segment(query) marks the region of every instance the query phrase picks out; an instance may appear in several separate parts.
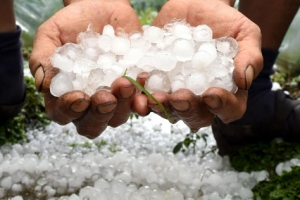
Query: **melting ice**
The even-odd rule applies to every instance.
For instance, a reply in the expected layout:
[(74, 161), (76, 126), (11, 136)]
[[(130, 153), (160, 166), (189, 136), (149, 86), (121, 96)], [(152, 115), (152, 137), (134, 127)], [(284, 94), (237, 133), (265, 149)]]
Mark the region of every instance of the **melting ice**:
[(206, 25), (200, 25), (193, 27), (183, 21), (174, 21), (161, 28), (147, 25), (143, 26), (143, 32), (129, 35), (121, 31), (115, 31), (111, 25), (106, 25), (103, 30), (102, 34), (96, 33), (90, 26), (86, 31), (79, 34), (78, 39), (78, 44), (69, 43), (57, 48), (55, 53), (51, 56), (51, 62), (53, 66), (60, 69), (60, 72), (53, 78), (50, 86), (50, 90), (53, 95), (58, 97), (70, 91), (79, 90), (91, 95), (104, 86), (109, 87), (115, 79), (122, 76), (126, 70), (131, 73), (132, 78), (136, 78), (138, 72), (148, 72), (149, 75), (144, 87), (151, 93), (157, 91), (173, 92), (181, 88), (189, 89), (197, 95), (201, 95), (204, 91), (210, 87), (219, 87), (233, 92), (237, 92), (237, 87), (233, 81), (232, 75), (234, 67), (233, 60), (238, 50), (238, 45), (234, 38), (229, 37), (213, 38), (213, 31)]

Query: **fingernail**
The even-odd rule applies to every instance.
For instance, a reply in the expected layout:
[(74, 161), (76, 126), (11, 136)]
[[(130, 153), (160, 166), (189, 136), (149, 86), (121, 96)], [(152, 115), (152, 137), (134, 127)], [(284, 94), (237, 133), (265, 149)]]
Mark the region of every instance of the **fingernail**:
[(132, 85), (128, 86), (124, 86), (120, 88), (120, 93), (122, 97), (123, 98), (127, 98), (131, 97), (134, 91), (135, 91), (135, 87)]
[(75, 112), (82, 112), (87, 109), (89, 105), (89, 101), (88, 101), (85, 99), (79, 99), (75, 101), (71, 106), (71, 110), (73, 110)]
[(196, 133), (200, 130), (198, 129), (192, 129), (191, 127), (191, 131), (192, 133)]
[(95, 90), (97, 91), (101, 90), (105, 91), (110, 92), (112, 91), (111, 87), (105, 86), (100, 86)]
[(245, 87), (246, 87), (245, 90), (248, 90), (250, 87), (252, 83), (254, 76), (254, 70), (252, 66), (250, 65), (249, 65), (246, 70), (245, 73), (246, 80)]
[(190, 107), (190, 103), (187, 101), (172, 101), (170, 102), (174, 109), (178, 111), (187, 111)]
[(152, 111), (156, 112), (160, 112), (161, 109), (160, 108), (158, 105), (159, 104), (148, 104), (148, 105), (151, 109)]
[(37, 91), (39, 91), (40, 92), (42, 88), (42, 84), (44, 77), (44, 71), (42, 66), (40, 66), (36, 71), (34, 76), (35, 80), (35, 83)]
[(141, 85), (144, 86), (145, 84), (145, 82), (148, 76), (148, 73), (147, 72), (143, 72), (139, 74), (138, 74), (137, 78), (137, 82)]
[(204, 102), (211, 108), (216, 108), (221, 107), (222, 103), (222, 102), (219, 96), (212, 94), (208, 95), (206, 95), (202, 97)]
[(107, 103), (98, 105), (98, 106), (97, 108), (100, 113), (105, 114), (106, 114), (113, 111), (116, 107), (116, 102), (109, 102)]

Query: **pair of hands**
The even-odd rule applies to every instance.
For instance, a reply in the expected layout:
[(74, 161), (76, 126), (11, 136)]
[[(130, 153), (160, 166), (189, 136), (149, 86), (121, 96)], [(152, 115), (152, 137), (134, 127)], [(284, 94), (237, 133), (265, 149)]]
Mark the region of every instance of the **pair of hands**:
[[(113, 82), (111, 92), (101, 90), (90, 96), (80, 91), (75, 91), (67, 93), (58, 98), (51, 95), (49, 89), (52, 78), (59, 70), (51, 66), (50, 59), (56, 48), (68, 42), (76, 43), (77, 35), (87, 29), (88, 25), (92, 24), (95, 30), (100, 33), (106, 24), (111, 24), (115, 29), (119, 27), (123, 29), (128, 33), (141, 31), (141, 25), (136, 14), (127, 0), (76, 0), (59, 11), (38, 28), (35, 38), (34, 46), (30, 60), (30, 69), (35, 79), (38, 90), (44, 93), (46, 111), (52, 120), (60, 124), (72, 122), (76, 125), (78, 133), (90, 138), (98, 137), (108, 126), (116, 127), (126, 122), (132, 111), (144, 116), (153, 111), (165, 118), (163, 113), (153, 101), (143, 94), (136, 94), (136, 88), (131, 82), (124, 78), (119, 78)], [(235, 67), (234, 74), (234, 80), (239, 89), (235, 95), (223, 89), (217, 88), (208, 88), (200, 98), (184, 88), (171, 94), (161, 92), (157, 92), (152, 95), (160, 101), (171, 115), (174, 121), (182, 120), (194, 131), (211, 124), (214, 116), (217, 115), (223, 122), (227, 123), (239, 119), (245, 113), (248, 91), (252, 81), (262, 69), (262, 57), (260, 49), (260, 41), (261, 37), (259, 28), (252, 22), (236, 10), (218, 0), (207, 1), (201, 0), (170, 0), (165, 4), (152, 25), (162, 27), (174, 18), (183, 19), (193, 26), (201, 24), (206, 24), (212, 28), (214, 37), (230, 36), (236, 39), (239, 45), (239, 51), (234, 60)], [(143, 84), (148, 74), (143, 73), (137, 77), (137, 81)]]

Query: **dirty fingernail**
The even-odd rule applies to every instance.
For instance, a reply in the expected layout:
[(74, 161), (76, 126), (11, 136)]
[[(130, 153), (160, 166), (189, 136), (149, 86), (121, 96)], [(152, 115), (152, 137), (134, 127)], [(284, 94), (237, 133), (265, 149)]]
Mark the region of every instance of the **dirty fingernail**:
[(159, 106), (157, 105), (159, 104), (148, 104), (148, 105), (152, 111), (156, 112), (160, 112), (161, 110)]
[(71, 109), (75, 112), (82, 112), (87, 109), (89, 105), (89, 101), (88, 101), (85, 99), (80, 99), (76, 100), (71, 106)]
[(190, 103), (187, 101), (172, 101), (170, 102), (174, 109), (178, 111), (187, 111), (190, 107)]
[(219, 96), (213, 94), (209, 95), (203, 96), (203, 99), (206, 104), (211, 108), (216, 108), (221, 107), (222, 103), (222, 102)]
[(120, 93), (123, 99), (124, 98), (130, 98), (128, 97), (132, 96), (133, 92), (135, 91), (135, 87), (132, 85), (128, 86), (124, 86), (120, 88)]
[(44, 71), (42, 66), (40, 66), (36, 71), (34, 76), (35, 80), (35, 83), (37, 91), (39, 91), (40, 92), (42, 88), (42, 84), (44, 77)]
[(116, 107), (116, 102), (109, 102), (107, 103), (98, 105), (98, 106), (97, 108), (100, 113), (105, 114), (113, 111)]
[(249, 65), (246, 70), (245, 73), (246, 81), (245, 86), (245, 90), (248, 90), (250, 87), (252, 83), (252, 81), (254, 77), (254, 70), (252, 66), (250, 65)]
[(191, 132), (194, 133), (198, 132), (199, 130), (200, 129), (191, 128)]
[(148, 73), (147, 72), (143, 72), (139, 74), (138, 74), (137, 78), (137, 82), (141, 85), (144, 86), (145, 84), (145, 82), (148, 76)]

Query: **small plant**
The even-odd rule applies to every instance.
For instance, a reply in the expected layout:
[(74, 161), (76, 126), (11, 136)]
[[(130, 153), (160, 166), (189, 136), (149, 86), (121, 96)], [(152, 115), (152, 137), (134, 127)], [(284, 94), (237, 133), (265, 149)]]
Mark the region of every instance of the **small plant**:
[(194, 154), (196, 151), (196, 144), (197, 140), (203, 139), (205, 143), (205, 147), (207, 147), (207, 139), (208, 135), (204, 133), (204, 134), (199, 135), (196, 133), (192, 132), (188, 134), (187, 134), (184, 140), (178, 143), (177, 143), (173, 149), (173, 153), (175, 154), (181, 151), (185, 152), (190, 146), (191, 144), (192, 146)]
[(87, 141), (85, 142), (81, 145), (85, 148), (91, 148), (92, 147), (92, 143)]
[(114, 143), (107, 149), (113, 153), (119, 152), (123, 150), (119, 148), (117, 148), (117, 145), (118, 144)]
[(78, 144), (77, 143), (73, 143), (69, 145), (71, 146), (70, 147), (74, 148), (78, 146)]
[(140, 117), (138, 116), (140, 115), (136, 114), (131, 113), (129, 117), (131, 120), (134, 118), (138, 119)]
[(102, 139), (102, 140), (94, 144), (99, 148), (99, 149), (108, 144), (107, 143), (106, 141)]

